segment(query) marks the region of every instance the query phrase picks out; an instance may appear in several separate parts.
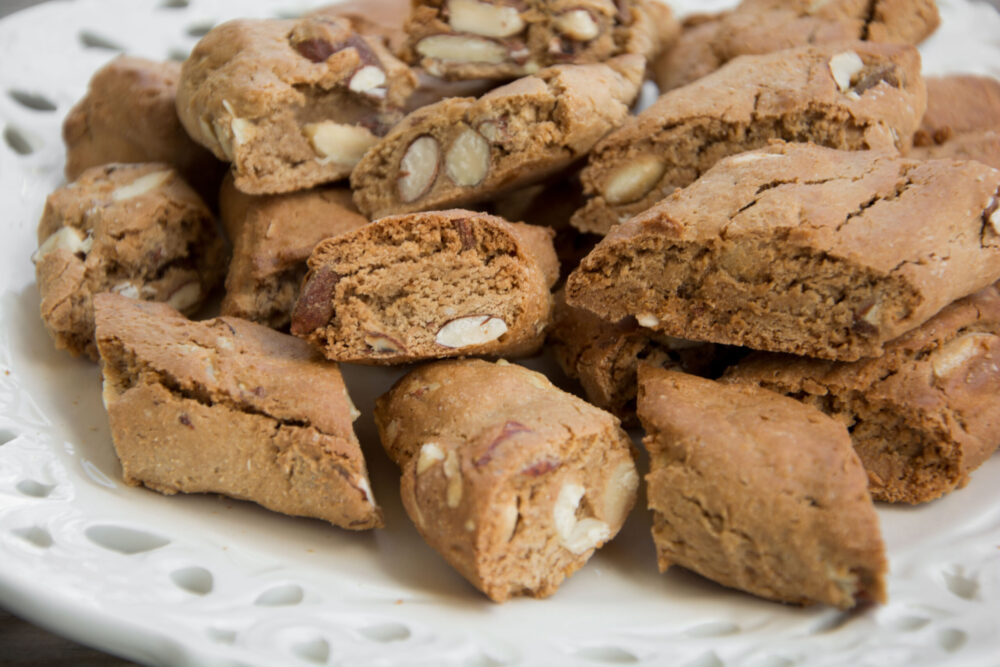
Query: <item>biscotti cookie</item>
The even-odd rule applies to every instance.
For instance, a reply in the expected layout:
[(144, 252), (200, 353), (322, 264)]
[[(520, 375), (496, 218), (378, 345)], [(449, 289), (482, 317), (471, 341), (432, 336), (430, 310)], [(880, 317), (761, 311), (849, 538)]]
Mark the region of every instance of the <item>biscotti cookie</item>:
[(886, 345), (883, 357), (848, 364), (772, 354), (755, 354), (728, 370), (725, 381), (758, 385), (793, 397), (818, 408), (848, 426), (854, 446), (868, 473), (870, 492), (876, 500), (913, 503), (929, 501), (966, 484), (970, 473), (989, 458), (1000, 444), (1000, 293), (994, 286), (952, 304), (922, 326)]
[(933, 0), (831, 0), (820, 2), (813, 0), (744, 0), (740, 5), (712, 21), (713, 27), (698, 30), (698, 38), (681, 39), (677, 47), (667, 54), (654, 66), (661, 92), (685, 85), (739, 56), (764, 54), (809, 45), (821, 45), (857, 40), (879, 43), (918, 44), (935, 31), (941, 20)]
[(418, 65), (433, 75), (448, 79), (508, 79), (534, 73), (547, 66), (562, 64), (586, 64), (602, 62), (621, 55), (633, 54), (650, 59), (676, 36), (678, 27), (668, 6), (656, 0), (529, 0), (515, 3), (504, 0), (414, 0), (412, 12), (406, 25), (409, 38), (402, 53), (403, 59), (413, 65)]
[(93, 296), (109, 290), (138, 299), (162, 301), (188, 314), (197, 310), (225, 272), (225, 249), (207, 206), (168, 164), (107, 165), (86, 170), (78, 180), (55, 191), (47, 200), (38, 229), (38, 250), (32, 255), (41, 302), (41, 317), (58, 348), (97, 359), (94, 337)]
[(782, 144), (724, 159), (698, 181), (612, 231), (581, 264), (567, 281), (567, 301), (613, 322), (632, 315), (653, 330), (667, 335), (845, 361), (881, 354), (884, 343), (922, 324), (951, 302), (1000, 280), (1000, 217), (997, 200), (1000, 172), (977, 162), (921, 161), (865, 151), (838, 151), (807, 144)]
[(390, 54), (380, 37), (359, 35), (348, 18), (316, 16), (299, 20), (236, 20), (217, 26), (200, 41), (184, 64), (177, 99), (177, 111), (189, 135), (221, 158), (231, 162), (237, 188), (251, 194), (279, 193), (303, 189), (347, 177), (364, 152), (401, 118), (401, 109), (417, 82), (412, 72)]
[(87, 94), (70, 111), (63, 124), (63, 137), (67, 148), (65, 171), (67, 180), (74, 181), (88, 168), (113, 163), (136, 163), (159, 162), (168, 164), (178, 170), (206, 201), (213, 201), (225, 170), (225, 164), (220, 162), (208, 151), (190, 139), (178, 119), (175, 101), (181, 67), (177, 62), (157, 62), (135, 57), (119, 56), (96, 72), (90, 81)]
[(489, 215), (458, 209), (387, 217), (349, 233), (319, 243), (308, 260), (309, 270), (292, 317), (292, 333), (316, 344), (331, 360), (372, 364), (398, 364), (423, 359), (475, 355), (508, 356), (530, 354), (539, 349), (551, 317), (552, 300), (549, 289), (558, 277), (558, 265), (552, 245), (552, 232), (547, 228), (508, 222)]
[(359, 213), (353, 203), (350, 190), (345, 187), (329, 186), (290, 194), (258, 196), (247, 195), (236, 189), (230, 176), (224, 183), (220, 196), (220, 208), (223, 224), (233, 244), (233, 253), (225, 283), (226, 293), (221, 305), (221, 313), (250, 320), (278, 329), (287, 327), (306, 271), (306, 261), (318, 242), (356, 229), (368, 223), (367, 219)]
[(636, 425), (635, 404), (637, 393), (637, 368), (643, 362), (670, 369), (700, 375), (711, 374), (722, 355), (722, 346), (657, 335), (631, 318), (615, 323), (605, 321), (585, 310), (567, 306), (561, 293), (557, 296), (553, 326), (547, 340), (559, 365), (568, 376), (579, 381), (588, 400), (595, 405), (616, 415), (628, 426)]
[(543, 375), (503, 361), (464, 360), (440, 362), (424, 366), (408, 374), (376, 402), (375, 419), (384, 448), (402, 470), (401, 491), (402, 503), (423, 538), (470, 582), (497, 603), (519, 595), (547, 597), (619, 531), (634, 502), (639, 479), (633, 462), (631, 442), (614, 417), (557, 388)]
[(646, 476), (648, 504), (653, 513), (653, 535), (661, 572), (677, 564), (719, 583), (769, 599), (797, 604), (824, 603), (847, 609), (864, 600), (885, 602), (887, 561), (876, 512), (866, 489), (866, 477), (844, 426), (814, 408), (758, 387), (733, 386), (646, 365), (639, 369), (638, 415), (647, 434), (643, 441), (650, 456), (650, 473)]
[(166, 305), (140, 302), (109, 293), (95, 297), (98, 345), (103, 363), (103, 399), (109, 415), (112, 436), (127, 484), (142, 485), (165, 494), (188, 493), (216, 493), (253, 502), (280, 513), (323, 519), (341, 527), (358, 530), (382, 526), (382, 515), (372, 496), (366, 466), (352, 426), (355, 411), (336, 365), (321, 359), (308, 345), (292, 337), (240, 319), (225, 317), (203, 322), (191, 322)]
[(480, 98), (452, 98), (414, 111), (365, 154), (350, 178), (359, 209), (371, 218), (410, 211), (441, 209), (484, 201), (523, 186), (545, 180), (588, 153), (601, 137), (625, 121), (641, 84), (644, 62), (639, 56), (627, 56), (603, 64), (555, 66), (493, 90)]
[(923, 159), (974, 159), (1000, 169), (1000, 81), (989, 77), (966, 75), (943, 76), (926, 79), (928, 99), (927, 109), (920, 127), (914, 137), (914, 147), (908, 156)]
[(723, 64), (720, 58), (712, 48), (712, 41), (721, 23), (721, 15), (697, 14), (685, 18), (678, 38), (674, 46), (665, 50), (651, 64), (653, 75), (661, 94), (693, 82), (712, 73)]
[(907, 149), (925, 108), (925, 89), (920, 73), (920, 56), (912, 46), (857, 43), (809, 47), (772, 54), (740, 58), (693, 84), (661, 96), (658, 101), (596, 145), (581, 176), (588, 202), (573, 218), (573, 225), (584, 231), (606, 234), (614, 225), (646, 209), (678, 189), (690, 184), (722, 157), (765, 146), (771, 140), (810, 142), (844, 150)]

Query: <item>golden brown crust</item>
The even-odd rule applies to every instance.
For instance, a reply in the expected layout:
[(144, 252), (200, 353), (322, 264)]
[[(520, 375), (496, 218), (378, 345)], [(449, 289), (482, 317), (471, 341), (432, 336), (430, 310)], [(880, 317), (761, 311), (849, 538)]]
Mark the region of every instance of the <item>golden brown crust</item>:
[(613, 230), (580, 265), (567, 281), (567, 301), (614, 322), (630, 315), (648, 320), (653, 330), (667, 335), (845, 361), (879, 355), (887, 342), (922, 324), (951, 302), (1000, 280), (1000, 215), (996, 211), (1000, 172), (977, 162), (921, 161), (864, 151), (837, 151), (808, 144), (780, 144), (725, 159), (695, 183)]
[(848, 609), (863, 600), (884, 602), (887, 562), (876, 513), (867, 492), (865, 474), (844, 426), (808, 406), (760, 388), (728, 385), (646, 365), (640, 367), (638, 414), (648, 435), (643, 441), (650, 455), (647, 495), (654, 518), (653, 534), (661, 572), (676, 563), (720, 583), (774, 600), (797, 603), (821, 602)]
[(759, 385), (813, 405), (849, 427), (854, 445), (868, 473), (870, 491), (878, 501), (917, 503), (932, 500), (966, 484), (970, 474), (1000, 447), (1000, 371), (996, 362), (1000, 355), (1000, 291), (993, 286), (952, 304), (917, 329), (886, 345), (884, 356), (847, 364), (779, 355), (760, 354), (749, 357), (728, 371), (725, 381)]
[(401, 491), (404, 506), (424, 539), (475, 586), (497, 603), (518, 595), (545, 597), (554, 593), (563, 580), (585, 564), (593, 552), (617, 533), (633, 504), (638, 481), (629, 440), (614, 417), (553, 386), (544, 375), (504, 362), (493, 364), (475, 359), (428, 364), (408, 374), (376, 402), (376, 422), (385, 451), (402, 468)]
[(110, 416), (112, 435), (126, 482), (169, 494), (213, 492), (248, 500), (285, 514), (319, 518), (346, 528), (358, 530), (382, 526), (381, 512), (372, 498), (366, 467), (352, 426), (353, 408), (337, 366), (321, 359), (304, 342), (234, 317), (193, 323), (165, 305), (140, 302), (105, 293), (96, 298), (98, 344), (103, 362), (104, 400)]

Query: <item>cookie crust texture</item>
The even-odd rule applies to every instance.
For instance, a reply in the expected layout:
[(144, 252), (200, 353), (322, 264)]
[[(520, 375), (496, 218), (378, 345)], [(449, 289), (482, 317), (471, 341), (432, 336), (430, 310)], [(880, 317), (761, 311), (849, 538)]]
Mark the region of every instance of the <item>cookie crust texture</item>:
[(401, 495), (406, 510), (423, 538), (472, 584), (497, 603), (515, 596), (547, 597), (619, 531), (634, 502), (638, 483), (631, 442), (613, 416), (555, 387), (544, 375), (504, 361), (452, 360), (425, 365), (411, 372), (376, 402), (376, 423), (386, 453), (402, 468)]
[(928, 99), (927, 111), (914, 138), (914, 146), (908, 155), (920, 159), (945, 159), (976, 160), (1000, 170), (1000, 81), (990, 77), (967, 75), (952, 75), (941, 77), (931, 77), (926, 80)]
[(882, 358), (842, 363), (763, 353), (752, 355), (727, 371), (724, 381), (756, 385), (793, 397), (817, 408), (849, 427), (854, 446), (868, 474), (870, 492), (875, 499), (890, 502), (919, 503), (929, 501), (966, 485), (972, 472), (1000, 447), (1000, 291), (995, 285), (950, 305), (919, 328), (889, 343)]
[(65, 175), (68, 181), (74, 181), (88, 168), (114, 163), (138, 163), (161, 162), (176, 168), (207, 202), (213, 202), (219, 185), (225, 172), (225, 166), (207, 150), (193, 141), (181, 125), (176, 108), (176, 94), (182, 66), (175, 62), (157, 62), (137, 57), (119, 56), (97, 71), (89, 82), (88, 93), (68, 112), (62, 130), (66, 151)]
[(177, 99), (177, 112), (190, 137), (210, 149), (218, 158), (232, 163), (236, 187), (249, 194), (270, 194), (294, 191), (346, 178), (363, 153), (403, 117), (400, 111), (416, 85), (416, 75), (390, 54), (381, 36), (358, 34), (349, 18), (320, 14), (297, 20), (233, 20), (214, 28), (200, 41), (184, 64)]
[(731, 11), (713, 15), (701, 15), (685, 22), (676, 47), (663, 53), (654, 63), (653, 67), (660, 90), (664, 92), (686, 85), (740, 56), (764, 54), (797, 47), (852, 41), (917, 45), (933, 33), (941, 23), (935, 0), (831, 0), (824, 2), (809, 0), (746, 0)]
[(405, 28), (409, 36), (402, 53), (403, 60), (443, 79), (509, 79), (532, 74), (552, 65), (600, 63), (620, 55), (636, 55), (648, 60), (673, 43), (680, 28), (668, 5), (656, 0), (525, 0), (515, 2), (504, 0), (416, 0)]
[(350, 178), (359, 209), (372, 218), (414, 211), (444, 209), (486, 201), (562, 172), (588, 153), (603, 136), (626, 121), (642, 81), (644, 62), (639, 56), (626, 56), (602, 64), (554, 66), (495, 89), (480, 98), (449, 98), (411, 113), (364, 156)]
[(221, 305), (221, 314), (251, 320), (276, 329), (287, 329), (307, 269), (306, 261), (319, 241), (363, 227), (368, 221), (354, 206), (350, 190), (342, 186), (325, 186), (306, 191), (279, 195), (252, 196), (242, 193), (235, 188), (231, 177), (227, 177), (220, 194), (220, 210), (222, 222), (233, 245), (233, 253), (225, 283), (226, 293)]
[(41, 302), (40, 315), (57, 348), (98, 359), (94, 338), (93, 296), (109, 290), (142, 299), (167, 302), (188, 314), (196, 312), (223, 277), (226, 257), (224, 244), (203, 201), (172, 167), (161, 163), (113, 164), (88, 169), (74, 182), (55, 191), (48, 198), (37, 230), (39, 249), (32, 255)]
[(700, 81), (661, 96), (654, 104), (603, 139), (592, 151), (581, 174), (587, 204), (573, 216), (572, 224), (583, 231), (605, 234), (614, 226), (695, 181), (723, 157), (767, 146), (770, 141), (807, 142), (844, 150), (907, 150), (926, 107), (926, 91), (920, 72), (920, 55), (913, 47), (852, 42), (739, 58)]
[(867, 491), (865, 474), (844, 426), (815, 409), (759, 387), (725, 385), (709, 380), (645, 365), (640, 367), (638, 415), (647, 433), (643, 441), (650, 456), (650, 471), (646, 478), (649, 509), (653, 510), (653, 535), (661, 572), (677, 564), (722, 584), (773, 600), (797, 604), (824, 603), (847, 609), (864, 600), (885, 602), (887, 561), (877, 515)]
[(194, 323), (167, 306), (136, 301), (107, 293), (96, 298), (98, 343), (103, 361), (103, 398), (109, 414), (112, 436), (126, 482), (170, 495), (178, 493), (216, 493), (253, 502), (280, 513), (321, 519), (354, 531), (382, 526), (382, 515), (372, 496), (366, 465), (351, 423), (357, 414), (336, 365), (321, 359), (308, 345), (292, 337), (240, 319), (226, 317)]
[(881, 355), (884, 344), (927, 321), (951, 302), (984, 288), (1000, 279), (1000, 214), (996, 213), (1000, 172), (978, 162), (918, 161), (881, 153), (837, 151), (807, 144), (783, 144), (725, 159), (692, 185), (618, 227), (588, 255), (567, 282), (567, 302), (614, 322), (631, 315), (648, 322), (651, 330), (671, 336), (844, 361)]
[(313, 343), (331, 360), (367, 364), (393, 364), (457, 356), (512, 356), (532, 354), (539, 349), (551, 319), (552, 299), (549, 289), (558, 278), (558, 263), (552, 243), (553, 232), (547, 228), (508, 222), (493, 216), (460, 209), (385, 217), (355, 231), (320, 242), (309, 259), (309, 270), (292, 317), (292, 333)]

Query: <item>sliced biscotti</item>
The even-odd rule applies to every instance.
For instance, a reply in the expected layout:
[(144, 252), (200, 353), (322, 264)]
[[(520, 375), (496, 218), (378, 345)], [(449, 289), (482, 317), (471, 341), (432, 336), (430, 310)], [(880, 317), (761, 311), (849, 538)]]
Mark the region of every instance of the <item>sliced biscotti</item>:
[(318, 518), (349, 529), (367, 529), (382, 526), (381, 511), (374, 501), (364, 460), (351, 423), (357, 415), (336, 365), (322, 359), (304, 342), (242, 319), (225, 317), (203, 322), (191, 322), (166, 305), (140, 302), (106, 293), (96, 298), (98, 344), (103, 364), (103, 399), (109, 414), (112, 437), (128, 484), (145, 486), (162, 493), (216, 493), (251, 501), (284, 514)]
[(642, 80), (645, 62), (639, 56), (627, 56), (603, 64), (555, 66), (496, 89), (479, 98), (450, 98), (411, 113), (364, 156), (351, 177), (358, 208), (371, 218), (419, 210), (443, 209), (483, 201), (525, 185), (540, 182), (587, 154), (600, 138), (625, 121)]
[(869, 152), (838, 151), (806, 144), (783, 144), (725, 159), (692, 185), (618, 227), (599, 244), (567, 281), (567, 301), (614, 322), (631, 315), (665, 335), (845, 361), (881, 354), (884, 343), (922, 324), (951, 302), (1000, 280), (1000, 215), (996, 210), (1000, 172), (977, 162), (922, 161)]
[(928, 99), (927, 110), (914, 139), (914, 146), (908, 156), (923, 159), (974, 159), (1000, 169), (1000, 81), (990, 77), (967, 75), (941, 76), (926, 79)]
[(887, 561), (876, 512), (867, 491), (865, 472), (853, 449), (846, 427), (813, 408), (759, 387), (734, 386), (645, 365), (639, 371), (638, 415), (647, 434), (643, 441), (650, 456), (650, 473), (646, 476), (648, 504), (653, 513), (653, 535), (661, 571), (678, 564), (722, 584), (773, 600), (803, 604), (819, 602), (849, 608), (865, 600), (884, 602)]
[(66, 151), (65, 175), (68, 180), (74, 181), (88, 168), (114, 163), (137, 163), (160, 162), (175, 167), (206, 201), (214, 202), (225, 168), (212, 154), (189, 137), (179, 121), (175, 101), (182, 66), (176, 62), (158, 62), (136, 57), (119, 56), (97, 71), (90, 80), (87, 94), (67, 114), (62, 130)]
[(460, 209), (386, 217), (349, 233), (320, 242), (308, 260), (309, 270), (292, 317), (292, 333), (317, 345), (330, 360), (375, 364), (404, 363), (422, 359), (475, 355), (528, 355), (539, 348), (551, 318), (550, 286), (558, 279), (558, 264), (552, 244), (552, 232), (547, 228), (508, 222), (493, 216)]
[(770, 53), (792, 48), (857, 40), (882, 43), (918, 44), (935, 31), (941, 20), (934, 0), (744, 0), (736, 8), (712, 18), (710, 28), (705, 21), (698, 20), (698, 30), (685, 30), (676, 48), (663, 55), (655, 67), (661, 92), (688, 84), (739, 56)]
[(221, 159), (231, 162), (237, 188), (249, 194), (293, 192), (347, 177), (364, 152), (403, 116), (400, 111), (416, 84), (414, 73), (391, 55), (380, 37), (358, 34), (348, 18), (316, 15), (298, 20), (236, 20), (215, 27), (199, 42), (183, 67), (177, 98), (177, 112), (187, 132)]
[(354, 230), (369, 222), (354, 206), (350, 190), (346, 187), (330, 186), (289, 194), (257, 196), (247, 195), (236, 189), (231, 177), (227, 177), (220, 193), (220, 210), (222, 221), (233, 244), (233, 253), (225, 283), (226, 293), (221, 305), (221, 314), (247, 319), (278, 329), (287, 327), (307, 269), (306, 262), (317, 243), (324, 239)]
[(206, 205), (173, 168), (161, 163), (103, 165), (85, 170), (76, 181), (55, 191), (48, 197), (37, 233), (39, 247), (32, 256), (41, 301), (40, 310), (43, 323), (59, 348), (98, 359), (94, 338), (93, 296), (101, 292), (116, 292), (138, 299), (163, 301), (188, 314), (195, 312), (221, 280), (225, 267), (225, 247)]
[(514, 3), (503, 0), (415, 0), (406, 28), (408, 39), (401, 56), (410, 64), (419, 65), (433, 75), (448, 79), (507, 79), (530, 74), (550, 65), (599, 63), (620, 55), (633, 54), (650, 59), (675, 38), (678, 26), (668, 6), (655, 0), (531, 0)]
[(914, 47), (857, 43), (802, 48), (773, 54), (742, 57), (692, 85), (663, 94), (657, 102), (601, 141), (594, 149), (581, 176), (588, 202), (573, 218), (573, 224), (583, 231), (605, 233), (614, 225), (646, 209), (679, 188), (689, 185), (721, 158), (764, 146), (772, 140), (808, 142), (845, 150), (908, 149), (925, 107), (925, 89), (920, 73), (920, 57)]
[(613, 416), (555, 387), (545, 376), (501, 360), (494, 364), (479, 360), (437, 362), (412, 371), (376, 402), (375, 418), (384, 448), (402, 470), (401, 493), (404, 506), (423, 538), (476, 587), (497, 603), (519, 595), (548, 597), (599, 548), (617, 534), (635, 500), (638, 479), (630, 441)]
[(564, 294), (558, 293), (556, 299), (555, 317), (547, 340), (559, 365), (568, 376), (578, 380), (591, 403), (616, 415), (628, 426), (636, 425), (635, 404), (637, 393), (637, 370), (641, 362), (698, 375), (717, 374), (715, 366), (722, 365), (726, 353), (722, 346), (660, 335), (644, 327), (632, 317), (616, 322), (605, 321), (586, 310), (565, 305)]
[(755, 354), (728, 370), (725, 381), (757, 385), (785, 394), (818, 408), (848, 426), (854, 446), (868, 473), (870, 493), (878, 500), (913, 503), (929, 501), (966, 484), (970, 474), (1000, 447), (1000, 290), (993, 286), (951, 305), (917, 329), (886, 345), (884, 356), (848, 364), (772, 354)]

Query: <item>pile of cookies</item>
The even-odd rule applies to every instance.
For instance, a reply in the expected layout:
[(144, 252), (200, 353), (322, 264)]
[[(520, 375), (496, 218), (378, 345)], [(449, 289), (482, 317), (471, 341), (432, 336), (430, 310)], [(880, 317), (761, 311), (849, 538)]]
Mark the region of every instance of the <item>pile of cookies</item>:
[[(415, 365), (376, 404), (375, 419), (384, 450), (399, 467), (402, 502), (424, 540), (495, 602), (519, 595), (547, 596), (619, 532), (639, 493), (638, 453), (622, 427), (642, 424), (649, 461), (646, 490), (660, 569), (681, 565), (728, 586), (774, 600), (848, 606), (885, 599), (886, 554), (873, 501), (923, 503), (960, 488), (1000, 442), (1000, 83), (971, 76), (924, 80), (916, 47), (939, 23), (933, 1), (745, 0), (729, 12), (676, 19), (660, 0), (355, 0), (292, 19), (230, 21), (209, 31), (182, 65), (119, 57), (100, 71), (64, 123), (69, 184), (48, 197), (34, 260), (44, 323), (58, 347), (101, 361), (104, 402), (126, 482), (166, 493), (215, 492), (360, 531), (384, 525), (352, 422), (358, 416), (337, 364)], [(506, 360), (536, 354), (546, 345), (588, 400), (558, 390), (547, 377)], [(641, 113), (632, 107), (650, 77), (663, 94)], [(190, 321), (220, 291), (221, 317)]]

